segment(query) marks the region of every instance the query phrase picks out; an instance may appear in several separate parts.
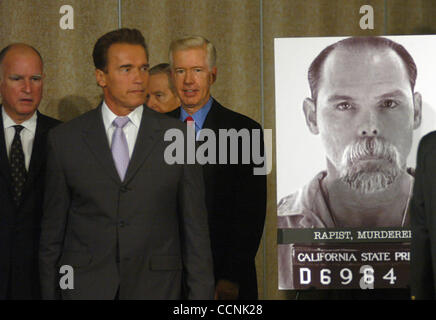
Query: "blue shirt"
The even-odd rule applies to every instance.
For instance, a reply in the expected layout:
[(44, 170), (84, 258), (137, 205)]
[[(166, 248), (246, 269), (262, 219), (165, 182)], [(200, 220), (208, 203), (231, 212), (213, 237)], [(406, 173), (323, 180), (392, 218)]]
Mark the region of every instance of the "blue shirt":
[[(191, 116), (194, 119), (195, 123), (195, 128), (197, 134), (199, 130), (201, 130), (206, 119), (207, 115), (211, 108), (213, 101), (212, 97), (210, 97), (210, 98), (206, 104), (200, 109)], [(180, 119), (183, 123), (185, 120), (189, 115), (181, 106)]]

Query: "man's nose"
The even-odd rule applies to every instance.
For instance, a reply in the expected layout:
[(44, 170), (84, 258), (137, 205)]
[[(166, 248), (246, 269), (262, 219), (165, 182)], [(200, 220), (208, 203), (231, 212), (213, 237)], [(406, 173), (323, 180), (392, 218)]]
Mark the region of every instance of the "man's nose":
[(138, 68), (135, 68), (133, 72), (133, 81), (136, 83), (146, 83), (147, 81), (147, 77), (148, 73), (146, 74), (142, 73), (144, 72)]
[(363, 113), (363, 114), (360, 120), (361, 120), (358, 126), (358, 133), (360, 137), (375, 137), (379, 135), (380, 135), (380, 125), (377, 112), (376, 110), (368, 110)]
[(152, 108), (155, 108), (156, 106), (156, 104), (157, 100), (152, 96), (154, 95), (150, 95), (148, 98), (147, 96), (146, 105)]
[(22, 89), (25, 93), (31, 93), (32, 89), (32, 84), (30, 79), (24, 79), (24, 81)]
[(193, 76), (191, 71), (187, 71), (185, 74), (184, 81), (184, 83), (191, 84), (189, 83), (193, 83)]

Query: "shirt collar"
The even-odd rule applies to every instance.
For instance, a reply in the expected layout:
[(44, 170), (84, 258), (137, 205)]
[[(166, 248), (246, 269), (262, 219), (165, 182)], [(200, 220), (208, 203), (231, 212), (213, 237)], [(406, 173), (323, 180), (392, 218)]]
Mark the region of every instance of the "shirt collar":
[[(105, 101), (103, 101), (102, 106), (102, 114), (105, 130), (107, 131), (112, 124), (114, 120), (114, 119), (118, 117), (117, 115), (113, 113), (107, 105)], [(143, 109), (143, 105), (140, 105), (127, 115), (127, 117), (129, 117), (131, 123), (137, 127), (138, 129), (140, 126), (141, 119), (142, 117)]]
[[(20, 124), (22, 126), (26, 129), (30, 131), (33, 135), (35, 135), (37, 123), (37, 112), (35, 111), (31, 117)], [(15, 121), (11, 119), (4, 109), (4, 107), (2, 107), (2, 113), (3, 123), (4, 129), (12, 127), (16, 125)]]
[[(213, 98), (211, 97), (210, 97), (206, 104), (191, 116), (194, 120), (195, 122), (196, 128), (201, 129), (202, 129), (208, 113), (210, 110), (213, 102)], [(185, 120), (189, 115), (185, 110), (181, 107), (180, 119), (183, 123)]]

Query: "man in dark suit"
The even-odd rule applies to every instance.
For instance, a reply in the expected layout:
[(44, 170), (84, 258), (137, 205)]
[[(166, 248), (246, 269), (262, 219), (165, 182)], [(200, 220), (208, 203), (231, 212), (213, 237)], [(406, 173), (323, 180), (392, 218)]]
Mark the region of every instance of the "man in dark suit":
[[(222, 150), (217, 146), (216, 150), (216, 164), (208, 163), (204, 165), (204, 176), (206, 192), (206, 202), (208, 213), (216, 286), (215, 299), (258, 299), (255, 258), (263, 231), (266, 209), (266, 175), (254, 175), (254, 162), (250, 155), (249, 163), (242, 163), (241, 145), (238, 145), (238, 164), (230, 164), (231, 153), (236, 150)], [(200, 129), (211, 129), (218, 138), (220, 130), (237, 129), (235, 131), (248, 130), (251, 142), (253, 129), (262, 132), (260, 125), (251, 119), (221, 106), (210, 94), (210, 88), (216, 78), (217, 69), (215, 65), (216, 51), (213, 45), (206, 38), (198, 37), (186, 37), (172, 42), (169, 55), (174, 85), (183, 106), (170, 114), (185, 122), (194, 120), (196, 133), (201, 136)], [(257, 145), (263, 154), (263, 135), (261, 134)], [(224, 151), (227, 151), (227, 156), (222, 157)]]
[(104, 100), (100, 106), (57, 128), (49, 136), (49, 150), (47, 184), (40, 251), (40, 267), (43, 299), (59, 298), (59, 266), (68, 265), (74, 269), (74, 288), (62, 287), (61, 295), (65, 299), (179, 299), (182, 294), (182, 288), (186, 288), (188, 299), (213, 299), (213, 271), (201, 168), (196, 165), (168, 165), (164, 158), (165, 143), (164, 134), (167, 129), (184, 127), (177, 121), (144, 107), (148, 77), (148, 57), (147, 48), (142, 34), (137, 29), (119, 29), (103, 35), (96, 43), (93, 53), (97, 83), (103, 90)]
[(34, 48), (24, 44), (11, 44), (0, 51), (0, 93), (2, 98), (0, 128), (0, 299), (40, 299), (40, 292), (37, 256), (40, 231), (40, 221), (42, 213), (42, 205), (46, 156), (46, 138), (48, 130), (60, 122), (43, 115), (37, 111), (43, 93), (43, 63), (40, 55)]
[(411, 219), (412, 236), (411, 249), (411, 272), (410, 283), (412, 299), (436, 299), (436, 270), (435, 266), (436, 256), (435, 248), (436, 242), (436, 226), (434, 202), (436, 190), (436, 180), (434, 175), (436, 171), (436, 132), (431, 132), (422, 138), (418, 147), (417, 164), (415, 174), (415, 179), (410, 211)]

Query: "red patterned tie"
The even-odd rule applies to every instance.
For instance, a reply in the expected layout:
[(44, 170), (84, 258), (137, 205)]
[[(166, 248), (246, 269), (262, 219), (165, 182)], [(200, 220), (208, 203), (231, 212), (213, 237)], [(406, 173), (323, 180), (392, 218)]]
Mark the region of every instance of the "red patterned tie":
[(188, 124), (193, 124), (190, 122), (194, 122), (194, 119), (190, 116), (188, 116), (185, 120), (185, 122), (188, 122)]

